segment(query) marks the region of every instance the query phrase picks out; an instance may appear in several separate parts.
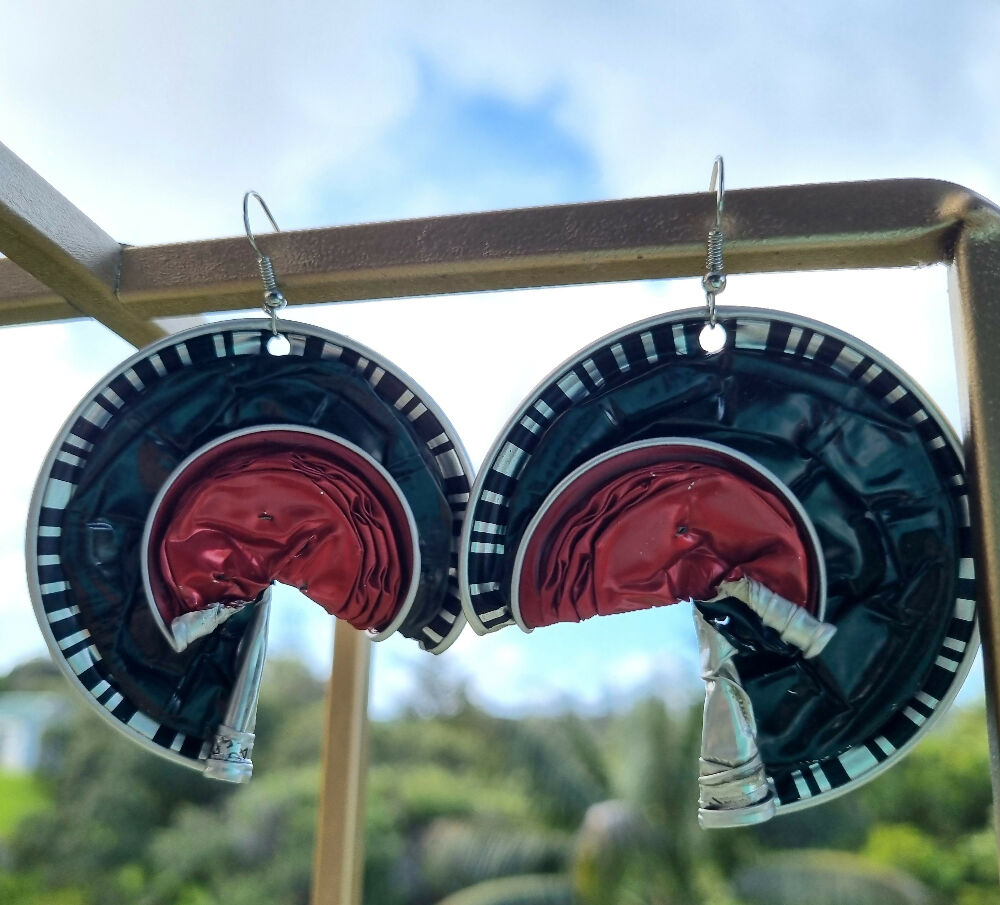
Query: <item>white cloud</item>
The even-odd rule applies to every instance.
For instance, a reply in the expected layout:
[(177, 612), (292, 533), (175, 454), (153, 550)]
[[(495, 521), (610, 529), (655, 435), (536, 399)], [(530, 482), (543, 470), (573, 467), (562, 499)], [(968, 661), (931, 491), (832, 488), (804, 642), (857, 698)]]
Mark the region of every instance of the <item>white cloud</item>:
[[(169, 3), (155, 7), (98, 0), (84, 5), (64, 1), (11, 7), (0, 32), (0, 109), (4, 142), (119, 240), (139, 244), (238, 234), (241, 193), (252, 186), (263, 192), (284, 228), (334, 224), (343, 215), (325, 201), (332, 187), (362, 185), (372, 209), (407, 216), (468, 208), (482, 186), (447, 169), (438, 176), (412, 170), (415, 141), (462, 142), (461, 132), (427, 136), (425, 68), (439, 74), (456, 96), (489, 97), (517, 109), (539, 104), (592, 165), (581, 188), (595, 197), (705, 190), (713, 154), (726, 152), (730, 186), (917, 175), (945, 177), (996, 195), (1000, 125), (981, 113), (998, 103), (997, 11), (984, 1), (954, 4), (945, 20), (931, 3), (910, 3), (904, 16), (889, 6), (803, 10), (787, 4), (530, 3), (355, 4)], [(438, 401), (478, 463), (521, 398), (567, 355), (609, 331), (664, 309), (701, 305), (700, 288), (694, 280), (663, 284), (630, 284), (301, 309), (290, 314), (353, 335), (400, 364)], [(0, 504), (7, 516), (0, 531), (0, 593), (7, 626), (0, 636), (0, 670), (40, 643), (20, 577), (23, 516), (40, 463), (60, 423), (96, 379), (127, 354), (127, 348), (93, 325), (0, 330), (5, 442), (0, 449)], [(722, 302), (780, 308), (828, 321), (861, 337), (907, 368), (954, 419), (958, 407), (941, 270), (911, 272), (733, 277)], [(603, 639), (619, 629), (609, 624), (522, 636), (514, 630), (487, 639), (463, 638), (448, 656), (466, 670), (476, 694), (513, 707), (577, 696), (596, 705), (606, 691), (656, 679), (660, 655), (687, 670), (692, 648), (672, 621), (651, 637), (620, 638), (606, 651)], [(273, 647), (298, 649), (322, 669), (329, 661), (331, 623), (314, 605), (277, 614)], [(390, 641), (378, 650), (374, 696), (378, 707), (406, 687), (415, 648)], [(530, 159), (522, 175), (493, 187), (497, 203), (547, 186)], [(380, 196), (378, 172), (401, 173)]]
[[(968, 182), (988, 193), (1000, 187), (989, 162), (997, 157), (1000, 128), (982, 113), (998, 103), (1000, 64), (992, 50), (1000, 31), (1000, 13), (988, 2), (955, 3), (943, 19), (933, 3), (910, 4), (904, 17), (893, 7), (867, 5), (848, 17), (842, 7), (801, 10), (783, 4), (573, 3), (539, 4), (525, 0), (499, 5), (447, 1), (418, 8), (399, 0), (356, 5), (172, 2), (152, 7), (99, 0), (83, 5), (65, 2), (20, 5), (6, 13), (0, 41), (0, 98), (6, 142), (116, 237), (134, 244), (239, 233), (238, 201), (245, 188), (257, 187), (272, 201), (284, 228), (335, 223), (339, 214), (320, 203), (330, 185), (349, 185), (382, 160), (405, 161), (425, 122), (420, 70), (437, 71), (461, 92), (497, 98), (517, 108), (549, 99), (554, 120), (596, 163), (593, 196), (703, 190), (714, 153), (728, 153), (732, 185), (923, 175)], [(418, 203), (397, 188), (396, 216), (462, 209), (469, 190), (449, 173), (435, 186), (415, 172), (411, 181)]]
[(268, 197), (281, 197), (289, 226), (294, 225), (295, 200), (322, 172), (377, 145), (388, 124), (396, 121), (412, 104), (414, 64), (405, 55), (389, 53), (390, 33), (379, 34), (382, 18), (360, 8), (303, 4), (226, 3), (168, 3), (155, 7), (98, 0), (85, 6), (69, 3), (21, 7), (6, 14), (0, 46), (0, 77), (6, 142), (117, 238), (133, 244), (236, 233), (238, 202), (246, 188), (257, 187)]
[(0, 618), (4, 626), (0, 634), (0, 675), (15, 664), (31, 658), (45, 655), (45, 644), (35, 619), (29, 598), (25, 574), (24, 558), (19, 547), (4, 549), (0, 554)]

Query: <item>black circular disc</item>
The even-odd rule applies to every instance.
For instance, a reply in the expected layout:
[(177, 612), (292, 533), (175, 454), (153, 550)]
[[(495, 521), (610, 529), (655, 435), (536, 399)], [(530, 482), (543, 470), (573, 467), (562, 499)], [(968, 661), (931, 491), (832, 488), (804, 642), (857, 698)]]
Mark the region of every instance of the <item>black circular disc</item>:
[(281, 321), (281, 329), (291, 345), (287, 356), (269, 353), (270, 320), (250, 319), (205, 325), (170, 336), (142, 350), (100, 381), (71, 415), (55, 441), (41, 472), (30, 510), (27, 535), (28, 580), (39, 624), (55, 659), (93, 707), (119, 729), (151, 749), (187, 766), (199, 767), (235, 680), (238, 646), (252, 614), (249, 606), (179, 654), (173, 651), (155, 625), (142, 582), (141, 547), (145, 519), (163, 483), (188, 455), (220, 436), (262, 425), (294, 425), (323, 431), (353, 444), (382, 466), (401, 489), (418, 527), (420, 577), (415, 601), (399, 631), (427, 650), (440, 653), (455, 639), (465, 623), (456, 580), (456, 552), (471, 481), (471, 467), (451, 424), (421, 389), (399, 369), (351, 339), (310, 325)]
[(960, 449), (950, 427), (921, 390), (900, 369), (860, 341), (820, 323), (782, 313), (750, 309), (718, 309), (727, 342), (716, 354), (704, 351), (698, 338), (706, 323), (703, 308), (662, 315), (611, 334), (571, 357), (526, 398), (495, 442), (475, 482), (462, 540), (459, 573), (467, 617), (479, 634), (513, 624), (511, 584), (516, 557), (528, 525), (553, 488), (580, 465), (623, 444), (663, 437), (704, 439), (738, 450), (762, 465), (789, 487), (811, 518), (823, 549), (828, 585), (826, 618), (838, 631), (822, 655), (807, 661), (736, 607), (700, 605), (709, 616), (730, 616), (725, 635), (738, 647), (737, 668), (755, 709), (762, 755), (785, 811), (822, 802), (879, 773), (908, 750), (957, 694), (978, 646), (967, 490)]

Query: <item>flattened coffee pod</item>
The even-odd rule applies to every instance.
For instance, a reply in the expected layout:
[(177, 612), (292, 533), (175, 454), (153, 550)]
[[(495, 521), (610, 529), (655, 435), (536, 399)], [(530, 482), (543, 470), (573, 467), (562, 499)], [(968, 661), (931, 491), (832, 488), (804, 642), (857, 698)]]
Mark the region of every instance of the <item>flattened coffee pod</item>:
[(385, 469), (359, 448), (323, 431), (279, 425), (265, 425), (224, 435), (196, 451), (177, 467), (158, 493), (147, 518), (142, 545), (143, 583), (153, 617), (165, 638), (178, 653), (259, 598), (274, 580), (296, 588), (329, 612), (381, 641), (401, 627), (412, 609), (419, 578), (419, 552), (416, 525), (403, 493)]
[(708, 441), (744, 456), (786, 488), (813, 526), (826, 573), (826, 606), (821, 618), (837, 630), (818, 656), (807, 656), (739, 604), (724, 599), (698, 604), (706, 623), (735, 652), (731, 658), (755, 714), (759, 752), (779, 813), (826, 801), (879, 774), (909, 750), (954, 699), (973, 660), (978, 640), (967, 490), (959, 445), (946, 421), (914, 382), (876, 350), (829, 326), (780, 312), (719, 308), (718, 319), (727, 333), (724, 348), (711, 354), (700, 346), (704, 309), (666, 314), (617, 331), (574, 355), (549, 376), (520, 405), (488, 453), (475, 482), (461, 547), (460, 581), (469, 622), (479, 634), (530, 621), (515, 577), (531, 556), (529, 527), (556, 489), (578, 469), (631, 445), (657, 440)]
[[(806, 619), (814, 627), (822, 621), (826, 602), (825, 562), (812, 522), (794, 495), (774, 475), (744, 455), (715, 443), (691, 439), (643, 440), (609, 450), (577, 468), (550, 493), (530, 522), (517, 549), (511, 586), (512, 616), (522, 630), (694, 600), (701, 603), (734, 597), (752, 586), (769, 591), (773, 615), (759, 614), (795, 639), (798, 647), (815, 657), (832, 637), (830, 631), (813, 635), (803, 628)], [(744, 595), (748, 606), (758, 606), (761, 595)], [(795, 608), (778, 613), (777, 601), (784, 599)]]
[[(456, 433), (438, 408), (408, 376), (375, 353), (346, 337), (309, 325), (282, 321), (289, 354), (270, 354), (271, 321), (253, 319), (198, 326), (144, 348), (101, 381), (79, 405), (57, 437), (40, 474), (29, 517), (27, 540), (28, 580), (36, 614), (53, 656), (95, 711), (139, 743), (176, 762), (202, 770), (224, 748), (235, 748), (233, 773), (240, 773), (247, 732), (216, 733), (235, 712), (251, 710), (253, 673), (262, 659), (266, 626), (267, 570), (313, 592), (324, 606), (381, 638), (395, 629), (430, 652), (442, 652), (464, 626), (456, 575), (456, 553), (472, 472)], [(334, 533), (355, 550), (339, 567), (359, 584), (350, 601), (323, 585)], [(242, 480), (253, 471), (288, 488), (287, 499), (244, 496)], [(296, 517), (319, 518), (324, 508), (333, 517), (331, 535), (303, 537), (291, 525)], [(145, 555), (146, 524), (179, 550), (189, 544), (178, 560)], [(190, 615), (172, 628), (178, 615), (223, 610), (204, 605), (207, 585), (222, 584), (226, 619)], [(170, 482), (196, 503), (160, 520), (152, 514), (171, 501)], [(382, 569), (360, 549), (359, 531), (372, 544), (402, 559)], [(163, 566), (187, 577), (171, 590), (160, 584)], [(222, 520), (199, 521), (198, 508), (206, 500)], [(204, 542), (206, 529), (228, 537), (221, 547)], [(339, 494), (339, 508), (329, 500), (317, 502), (311, 495)], [(213, 493), (213, 468), (219, 468), (220, 493)], [(254, 511), (260, 501), (281, 512)], [(143, 567), (157, 599), (149, 600)], [(340, 517), (352, 508), (365, 516)], [(276, 548), (293, 551), (286, 562)]]

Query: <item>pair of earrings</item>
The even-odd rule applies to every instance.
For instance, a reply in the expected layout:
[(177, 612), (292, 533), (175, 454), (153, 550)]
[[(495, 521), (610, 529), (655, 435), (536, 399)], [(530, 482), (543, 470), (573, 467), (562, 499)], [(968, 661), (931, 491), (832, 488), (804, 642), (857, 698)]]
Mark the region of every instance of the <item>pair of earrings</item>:
[(908, 750), (957, 693), (977, 646), (966, 485), (959, 447), (946, 421), (912, 381), (878, 352), (828, 326), (775, 311), (715, 308), (723, 287), (721, 159), (713, 175), (718, 218), (708, 240), (707, 307), (659, 316), (604, 337), (562, 364), (527, 397), (502, 430), (475, 481), (460, 440), (445, 416), (410, 378), (371, 349), (316, 327), (276, 320), (284, 304), (271, 264), (246, 227), (264, 279), (267, 318), (205, 325), (171, 336), (137, 353), (98, 384), (70, 416), (42, 468), (28, 525), (28, 579), (41, 628), (58, 663), (97, 711), (141, 744), (180, 763), (235, 782), (249, 778), (255, 702), (264, 657), (271, 582), (286, 582), (377, 640), (398, 631), (432, 653), (443, 652), (469, 622), (479, 634), (517, 624), (523, 629), (693, 600), (706, 680), (700, 818), (704, 826), (744, 825), (827, 800), (876, 775)]

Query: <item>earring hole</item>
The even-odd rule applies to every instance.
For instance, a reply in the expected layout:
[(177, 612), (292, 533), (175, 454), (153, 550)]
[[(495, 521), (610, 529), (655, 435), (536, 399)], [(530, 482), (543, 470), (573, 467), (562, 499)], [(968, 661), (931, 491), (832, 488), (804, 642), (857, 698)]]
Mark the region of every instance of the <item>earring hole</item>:
[(287, 337), (282, 334), (278, 334), (272, 336), (267, 342), (266, 347), (269, 354), (276, 357), (286, 356), (290, 353), (291, 345)]
[(720, 352), (725, 346), (727, 339), (727, 332), (724, 326), (717, 322), (714, 326), (711, 324), (706, 324), (699, 334), (699, 342), (704, 352), (711, 355)]

